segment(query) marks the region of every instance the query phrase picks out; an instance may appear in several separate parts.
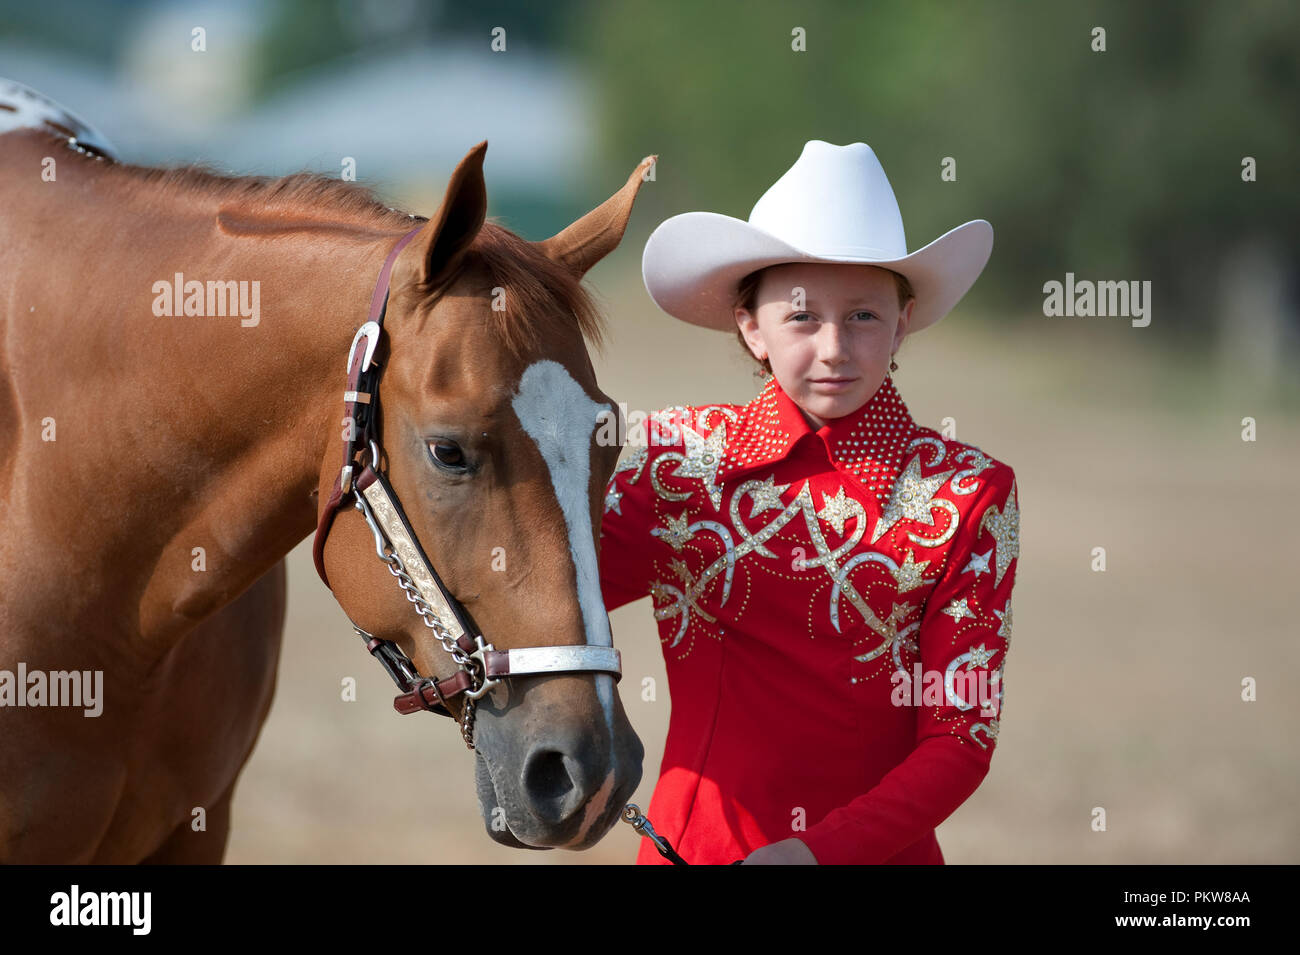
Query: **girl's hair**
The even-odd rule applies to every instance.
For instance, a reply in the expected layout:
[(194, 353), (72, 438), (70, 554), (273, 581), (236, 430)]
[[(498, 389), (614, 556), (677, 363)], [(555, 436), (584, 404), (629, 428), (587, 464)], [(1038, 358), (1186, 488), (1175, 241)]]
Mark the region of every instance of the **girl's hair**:
[[(743, 308), (753, 313), (757, 305), (757, 294), (763, 272), (772, 265), (749, 273), (738, 284), (737, 294), (732, 307)], [(891, 270), (886, 270), (894, 277), (900, 309), (904, 308), (908, 300), (916, 297), (911, 283), (905, 276)], [(736, 338), (747, 356), (756, 361), (761, 368), (754, 373), (764, 378), (772, 376), (771, 359), (765, 358), (761, 360), (755, 359), (744, 338), (742, 331), (737, 327)]]

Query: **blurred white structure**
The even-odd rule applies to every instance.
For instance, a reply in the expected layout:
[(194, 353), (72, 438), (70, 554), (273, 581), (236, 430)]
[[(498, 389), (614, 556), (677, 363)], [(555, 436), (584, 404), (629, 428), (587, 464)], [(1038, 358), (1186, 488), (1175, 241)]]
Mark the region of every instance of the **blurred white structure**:
[[(592, 148), (589, 119), (594, 113), (583, 77), (560, 61), (511, 50), (492, 52), (490, 34), (474, 45), (385, 45), (374, 52), (328, 63), (298, 75), (266, 102), (251, 103), (251, 74), (261, 7), (250, 4), (200, 6), (176, 10), (164, 4), (146, 11), (124, 44), (121, 72), (103, 72), (66, 53), (0, 42), (2, 73), (44, 93), (98, 127), (116, 144), (122, 161), (146, 164), (205, 162), (235, 174), (280, 175), (305, 169), (339, 176), (344, 157), (355, 158), (357, 179), (378, 185), (425, 183), (438, 194), (454, 166), (477, 141), (490, 140), (486, 167), (490, 190), (561, 197), (577, 191)], [(192, 50), (194, 28), (204, 29), (205, 52)]]

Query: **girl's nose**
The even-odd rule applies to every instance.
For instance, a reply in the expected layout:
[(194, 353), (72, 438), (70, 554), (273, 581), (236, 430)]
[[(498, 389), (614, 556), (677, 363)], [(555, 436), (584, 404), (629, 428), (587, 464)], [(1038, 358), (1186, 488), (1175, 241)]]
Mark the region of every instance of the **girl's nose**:
[(829, 362), (844, 360), (847, 356), (846, 343), (844, 337), (845, 331), (839, 322), (823, 322), (819, 333), (818, 354), (821, 360)]

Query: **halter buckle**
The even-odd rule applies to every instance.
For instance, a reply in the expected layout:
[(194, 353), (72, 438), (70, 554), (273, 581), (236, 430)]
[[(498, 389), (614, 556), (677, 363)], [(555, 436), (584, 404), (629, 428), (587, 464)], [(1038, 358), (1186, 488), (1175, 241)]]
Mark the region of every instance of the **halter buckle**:
[(354, 337), (349, 353), (347, 370), (350, 374), (357, 348), (363, 337), (366, 339), (364, 352), (360, 371), (363, 373), (369, 369), (381, 335), (381, 329), (378, 323), (374, 321), (367, 321), (359, 328)]
[[(423, 709), (429, 712), (441, 715), (452, 715), (450, 707), (439, 685), (439, 681), (432, 677), (422, 677), (413, 685), (412, 690)], [(429, 703), (425, 696), (426, 687), (431, 687), (438, 701), (437, 703)]]
[(501, 684), (501, 680), (487, 677), (488, 670), (486, 655), (487, 651), (496, 651), (492, 643), (486, 643), (482, 635), (477, 635), (475, 639), (477, 649), (470, 654), (470, 659), (477, 661), (481, 668), (484, 682), (477, 690), (466, 690), (465, 695), (470, 699), (477, 701), (492, 689)]

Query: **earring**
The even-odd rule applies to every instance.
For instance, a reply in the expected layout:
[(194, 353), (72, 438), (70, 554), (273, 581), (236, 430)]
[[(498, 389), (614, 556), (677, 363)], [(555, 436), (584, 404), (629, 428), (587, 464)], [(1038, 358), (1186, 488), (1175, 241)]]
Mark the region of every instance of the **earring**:
[(893, 372), (897, 371), (899, 366), (895, 360), (891, 357), (890, 367), (890, 371)]

